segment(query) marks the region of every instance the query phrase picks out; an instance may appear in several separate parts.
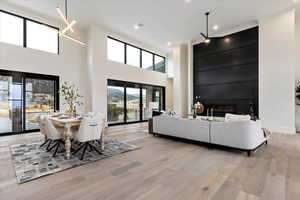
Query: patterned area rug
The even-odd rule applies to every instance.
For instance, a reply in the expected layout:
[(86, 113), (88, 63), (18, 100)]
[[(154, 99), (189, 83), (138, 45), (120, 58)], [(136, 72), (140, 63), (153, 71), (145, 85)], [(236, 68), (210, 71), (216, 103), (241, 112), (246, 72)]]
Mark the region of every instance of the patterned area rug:
[[(105, 141), (105, 147), (101, 155), (94, 151), (86, 151), (84, 159), (82, 160), (79, 159), (82, 152), (82, 150), (75, 155), (71, 155), (73, 156), (69, 160), (65, 159), (63, 145), (61, 145), (59, 152), (55, 158), (51, 157), (53, 152), (46, 152), (45, 148), (40, 148), (41, 142), (37, 142), (28, 144), (18, 144), (10, 146), (13, 162), (15, 169), (17, 181), (18, 183), (22, 183), (26, 182), (51, 174), (82, 165), (116, 155), (127, 152), (135, 150), (140, 148), (140, 147), (130, 144), (124, 142), (120, 142), (116, 140)], [(77, 149), (76, 145), (74, 148)]]

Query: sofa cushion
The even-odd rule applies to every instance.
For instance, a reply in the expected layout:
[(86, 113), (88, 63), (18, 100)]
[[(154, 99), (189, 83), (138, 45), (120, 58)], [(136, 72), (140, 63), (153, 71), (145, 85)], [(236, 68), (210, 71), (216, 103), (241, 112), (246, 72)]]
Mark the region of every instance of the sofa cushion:
[(226, 113), (225, 117), (225, 121), (246, 121), (251, 120), (251, 119), (250, 115), (238, 115), (227, 113)]

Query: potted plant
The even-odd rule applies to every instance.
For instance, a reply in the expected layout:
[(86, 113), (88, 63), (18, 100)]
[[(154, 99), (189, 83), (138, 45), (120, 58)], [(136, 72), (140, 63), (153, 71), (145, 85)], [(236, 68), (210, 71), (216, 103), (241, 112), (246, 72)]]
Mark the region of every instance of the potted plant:
[(67, 104), (69, 108), (68, 111), (68, 113), (70, 117), (74, 117), (76, 114), (76, 110), (75, 106), (77, 105), (79, 106), (83, 105), (82, 98), (84, 97), (79, 94), (78, 88), (76, 88), (74, 84), (69, 84), (66, 82), (64, 82), (61, 87), (61, 88), (60, 92), (65, 102), (65, 104)]

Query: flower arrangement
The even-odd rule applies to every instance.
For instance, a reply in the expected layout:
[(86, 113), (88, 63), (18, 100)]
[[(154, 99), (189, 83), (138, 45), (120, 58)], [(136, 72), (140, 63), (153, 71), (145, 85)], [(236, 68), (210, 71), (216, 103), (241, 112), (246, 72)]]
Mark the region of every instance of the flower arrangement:
[(68, 112), (70, 116), (71, 117), (75, 115), (76, 115), (76, 110), (75, 106), (77, 105), (79, 106), (83, 105), (83, 101), (82, 100), (83, 96), (80, 95), (79, 92), (78, 88), (76, 88), (75, 84), (69, 84), (66, 82), (64, 82), (61, 87), (60, 92), (65, 102), (65, 104), (67, 104), (69, 108)]

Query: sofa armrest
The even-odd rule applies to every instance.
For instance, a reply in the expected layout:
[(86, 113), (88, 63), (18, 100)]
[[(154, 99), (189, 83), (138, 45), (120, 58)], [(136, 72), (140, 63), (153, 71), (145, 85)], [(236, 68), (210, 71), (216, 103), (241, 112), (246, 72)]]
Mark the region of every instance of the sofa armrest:
[(248, 120), (250, 121), (243, 121), (221, 122), (215, 122), (211, 123), (211, 128), (210, 132), (211, 136), (211, 143), (216, 144), (247, 150), (252, 150), (256, 148), (268, 139), (265, 138), (259, 121), (254, 121)]

